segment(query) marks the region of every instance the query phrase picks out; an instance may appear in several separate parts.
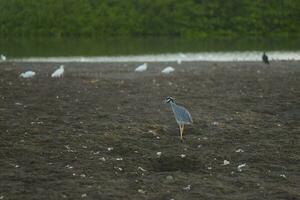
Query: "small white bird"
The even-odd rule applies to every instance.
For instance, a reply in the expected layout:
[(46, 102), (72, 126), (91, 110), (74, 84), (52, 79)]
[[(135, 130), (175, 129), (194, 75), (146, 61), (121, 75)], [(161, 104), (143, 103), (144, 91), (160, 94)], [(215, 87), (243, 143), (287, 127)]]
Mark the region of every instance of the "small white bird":
[(31, 78), (36, 75), (36, 73), (32, 71), (27, 71), (25, 72), (20, 74), (20, 77), (25, 78)]
[(173, 67), (169, 66), (165, 68), (161, 71), (163, 74), (168, 74), (174, 72), (175, 70)]
[(142, 72), (147, 70), (147, 63), (145, 63), (139, 66), (134, 70), (137, 72)]
[(6, 61), (6, 56), (2, 54), (1, 55), (1, 59), (2, 61)]
[(58, 78), (63, 76), (64, 72), (64, 65), (61, 65), (60, 68), (59, 68), (52, 73), (51, 77), (54, 78)]

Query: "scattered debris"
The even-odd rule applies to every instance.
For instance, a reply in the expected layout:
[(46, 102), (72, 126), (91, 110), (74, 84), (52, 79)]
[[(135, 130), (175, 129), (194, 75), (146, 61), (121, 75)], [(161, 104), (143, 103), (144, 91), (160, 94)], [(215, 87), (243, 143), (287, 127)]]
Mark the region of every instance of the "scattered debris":
[(146, 192), (144, 190), (140, 189), (138, 189), (138, 192), (142, 194), (145, 194)]
[(190, 191), (191, 189), (191, 185), (186, 185), (188, 186), (181, 188), (185, 191)]
[(286, 175), (284, 174), (280, 174), (280, 177), (285, 178), (286, 178)]
[(246, 167), (246, 163), (238, 165), (237, 169), (240, 173), (241, 172), (243, 167)]
[(187, 156), (185, 154), (181, 154), (180, 156), (181, 158), (185, 158)]
[(174, 180), (173, 176), (169, 175), (165, 178), (169, 181), (170, 181)]
[(73, 169), (73, 166), (72, 166), (68, 164), (69, 165), (64, 166), (68, 169)]
[(106, 161), (105, 157), (101, 157), (98, 159), (104, 162)]
[(119, 171), (123, 171), (124, 170), (120, 167), (115, 167), (113, 168)]
[(218, 126), (219, 124), (219, 122), (215, 121), (211, 123), (213, 124), (211, 125)]
[(144, 172), (148, 171), (142, 168), (143, 167), (138, 167), (138, 170), (140, 170)]
[(118, 161), (122, 161), (124, 159), (122, 158), (117, 158), (114, 160)]
[(238, 149), (234, 152), (241, 153), (245, 151), (242, 149)]
[(210, 166), (206, 168), (209, 170), (211, 170), (213, 168)]
[(111, 151), (115, 148), (111, 147), (108, 147), (107, 150), (109, 151)]
[(231, 163), (227, 160), (224, 160), (223, 163), (223, 165), (229, 165)]

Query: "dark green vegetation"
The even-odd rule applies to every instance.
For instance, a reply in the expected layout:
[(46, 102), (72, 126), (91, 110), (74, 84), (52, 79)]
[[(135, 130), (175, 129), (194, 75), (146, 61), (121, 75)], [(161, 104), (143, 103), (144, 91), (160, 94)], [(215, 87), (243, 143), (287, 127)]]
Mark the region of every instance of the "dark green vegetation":
[(244, 36), (287, 35), (300, 33), (300, 0), (267, 0), (269, 1), (258, 0), (170, 0), (70, 0), (0, 0), (0, 35), (5, 36), (52, 36), (56, 37), (67, 36), (149, 36), (180, 36), (192, 38), (196, 37), (219, 36)]
[[(48, 77), (55, 67), (50, 63), (0, 63), (0, 195), (5, 199), (82, 199), (122, 199), (220, 199), (230, 200), (253, 199), (282, 199), (295, 200), (300, 199), (299, 171), (300, 155), (299, 136), (300, 105), (299, 62), (273, 62), (267, 66), (261, 62), (227, 63), (184, 63), (180, 65), (173, 65), (176, 71), (168, 76), (161, 76), (159, 70), (171, 63), (149, 63), (149, 71), (137, 74), (132, 71), (137, 64), (129, 63), (99, 64), (66, 63), (66, 76), (60, 80), (54, 80)], [(186, 126), (184, 143), (180, 143), (178, 127), (170, 109), (167, 105), (162, 104), (162, 100), (169, 95), (175, 97), (178, 103), (189, 109), (194, 119), (194, 126)], [(35, 70), (38, 76), (28, 81), (17, 77), (20, 72), (29, 69)], [(246, 163), (242, 171), (237, 171), (237, 166)], [(223, 166), (224, 159), (230, 161), (229, 165)], [(183, 190), (190, 184), (190, 191)], [(157, 157), (157, 152), (162, 152), (161, 157)], [(240, 148), (245, 152), (235, 152)], [(187, 155), (182, 159), (181, 154)]]

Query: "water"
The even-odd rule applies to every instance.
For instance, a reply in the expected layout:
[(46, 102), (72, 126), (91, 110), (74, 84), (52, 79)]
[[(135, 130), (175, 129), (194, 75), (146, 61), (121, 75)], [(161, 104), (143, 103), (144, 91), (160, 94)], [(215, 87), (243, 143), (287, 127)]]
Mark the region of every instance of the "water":
[(88, 62), (112, 62), (135, 61), (176, 61), (180, 60), (185, 61), (208, 60), (220, 61), (247, 60), (260, 60), (262, 51), (266, 51), (271, 59), (287, 60), (291, 59), (300, 60), (299, 50), (300, 52), (300, 38), (270, 38), (266, 39), (258, 38), (242, 38), (222, 39), (214, 38), (197, 40), (193, 39), (163, 38), (152, 38), (104, 38), (100, 39), (92, 38), (78, 38), (56, 39), (47, 38), (27, 39), (0, 39), (0, 53), (5, 54), (11, 60), (35, 61), (40, 62), (46, 61), (61, 62), (75, 61)]

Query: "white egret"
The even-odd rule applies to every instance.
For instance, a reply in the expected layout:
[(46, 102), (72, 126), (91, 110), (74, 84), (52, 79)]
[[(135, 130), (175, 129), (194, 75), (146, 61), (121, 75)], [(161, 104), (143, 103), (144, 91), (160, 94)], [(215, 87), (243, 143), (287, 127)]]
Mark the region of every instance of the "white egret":
[(161, 71), (163, 74), (168, 74), (174, 72), (175, 70), (173, 67), (169, 66), (165, 68)]
[(134, 70), (137, 72), (142, 72), (147, 70), (147, 63), (145, 63), (139, 66)]
[(53, 72), (51, 76), (53, 78), (59, 78), (63, 76), (64, 72), (64, 65), (61, 65), (58, 69)]
[(37, 74), (33, 71), (27, 71), (22, 73), (21, 72), (20, 77), (25, 78), (31, 78)]
[(6, 61), (6, 56), (2, 54), (1, 53), (1, 57), (0, 55), (2, 61)]

